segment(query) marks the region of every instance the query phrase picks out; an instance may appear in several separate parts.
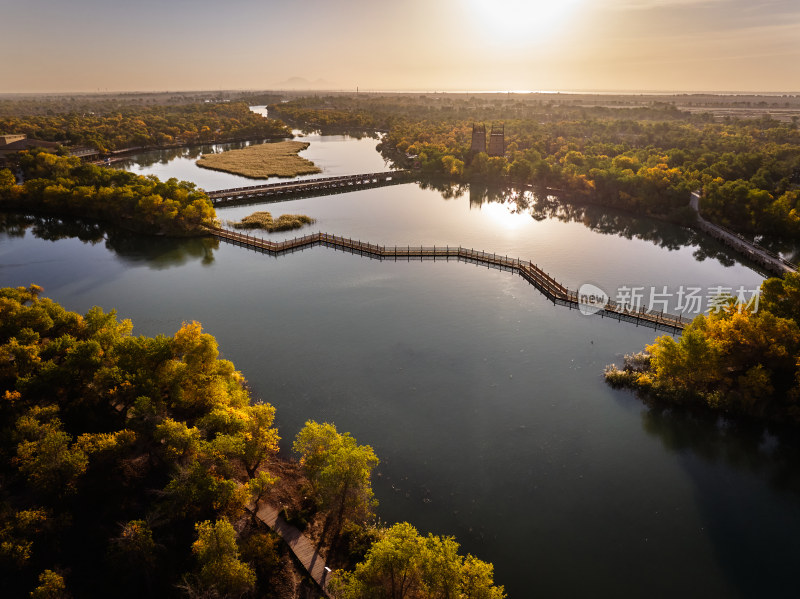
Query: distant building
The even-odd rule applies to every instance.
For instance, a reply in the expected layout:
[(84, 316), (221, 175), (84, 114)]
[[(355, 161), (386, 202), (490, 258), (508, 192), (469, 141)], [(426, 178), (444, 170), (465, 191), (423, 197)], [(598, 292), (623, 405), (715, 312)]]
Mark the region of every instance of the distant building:
[(99, 151), (96, 149), (88, 147), (77, 147), (70, 149), (70, 155), (73, 156), (78, 157), (84, 160), (91, 160), (98, 159), (100, 155)]
[(55, 150), (60, 144), (58, 143), (32, 139), (28, 139), (26, 134), (6, 134), (0, 136), (0, 158), (4, 158), (8, 155), (17, 152), (34, 148), (40, 148), (46, 150)]
[(21, 141), (27, 138), (27, 134), (5, 134), (0, 136), (0, 147), (3, 147), (12, 143)]
[(505, 155), (504, 129), (504, 125), (492, 125), (488, 145), (488, 153), (487, 151), (486, 128), (485, 124), (473, 124), (472, 137), (470, 152), (473, 155), (481, 152), (486, 153), (490, 156), (497, 156), (501, 157)]
[(470, 152), (474, 154), (486, 152), (486, 129), (484, 124), (477, 125), (473, 124), (472, 137)]
[(491, 156), (497, 156), (501, 157), (505, 155), (504, 130), (504, 125), (495, 126), (493, 123), (491, 130), (489, 142), (488, 155)]

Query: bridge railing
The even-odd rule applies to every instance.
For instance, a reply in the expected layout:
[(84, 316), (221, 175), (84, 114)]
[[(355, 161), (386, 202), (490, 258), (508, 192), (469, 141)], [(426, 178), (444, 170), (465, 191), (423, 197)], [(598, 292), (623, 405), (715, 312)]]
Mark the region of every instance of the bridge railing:
[[(508, 269), (519, 273), (552, 300), (574, 306), (581, 304), (578, 292), (565, 287), (543, 270), (531, 262), (507, 256), (459, 246), (410, 246), (384, 246), (350, 238), (320, 232), (275, 242), (269, 241), (257, 236), (226, 229), (211, 229), (212, 233), (220, 237), (254, 247), (277, 253), (320, 243), (341, 248), (347, 251), (364, 253), (382, 257), (429, 258), (443, 257), (459, 259)], [(686, 324), (680, 315), (667, 314), (662, 311), (647, 310), (642, 306), (628, 306), (609, 300), (602, 309), (603, 311), (640, 322), (659, 324), (680, 329)]]
[(701, 217), (701, 223), (706, 227), (720, 231), (740, 242), (744, 247), (754, 249), (763, 253), (769, 256), (778, 262), (797, 272), (798, 266), (787, 260), (775, 252), (753, 241), (748, 240), (743, 235), (728, 228), (723, 225), (711, 222)]
[(410, 170), (398, 170), (373, 173), (304, 179), (295, 179), (288, 181), (258, 185), (215, 190), (206, 192), (209, 197), (234, 193), (239, 193), (253, 191), (259, 191), (285, 187), (289, 185), (318, 185), (324, 183), (355, 181), (361, 179), (390, 178), (410, 174)]

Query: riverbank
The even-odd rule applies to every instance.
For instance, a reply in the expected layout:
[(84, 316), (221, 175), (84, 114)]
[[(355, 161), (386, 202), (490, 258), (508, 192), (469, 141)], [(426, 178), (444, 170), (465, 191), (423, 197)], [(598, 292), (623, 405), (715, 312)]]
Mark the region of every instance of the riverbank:
[(289, 140), (292, 136), (279, 135), (281, 136), (256, 136), (221, 138), (216, 138), (208, 140), (198, 140), (186, 143), (169, 144), (161, 145), (153, 145), (137, 147), (132, 147), (101, 153), (102, 159), (90, 161), (89, 162), (97, 165), (110, 164), (128, 159), (132, 155), (150, 151), (169, 150), (200, 147), (210, 145), (236, 143), (269, 143), (282, 140)]

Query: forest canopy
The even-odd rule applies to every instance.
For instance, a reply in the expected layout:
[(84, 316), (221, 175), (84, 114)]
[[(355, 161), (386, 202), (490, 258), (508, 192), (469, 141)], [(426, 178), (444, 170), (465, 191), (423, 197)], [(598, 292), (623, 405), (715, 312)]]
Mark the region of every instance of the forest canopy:
[(187, 584), (208, 588), (210, 583), (204, 573), (226, 564), (226, 577), (216, 577), (212, 585), (254, 588), (257, 580), (247, 565), (238, 565), (237, 538), (215, 551), (201, 549), (213, 520), (218, 534), (231, 536), (228, 520), (239, 517), (249, 497), (250, 487), (275, 457), (279, 435), (273, 425), (274, 408), (268, 404), (253, 402), (233, 364), (219, 358), (216, 341), (196, 323), (186, 323), (172, 336), (134, 337), (131, 323), (95, 307), (82, 316), (40, 296), (41, 287), (0, 289), (0, 455), (0, 568), (8, 596), (22, 596), (38, 584), (65, 585), (76, 596), (94, 595), (101, 588), (104, 595), (132, 596), (174, 594), (171, 588), (188, 572)]
[(144, 105), (138, 103), (98, 101), (79, 103), (69, 112), (59, 112), (52, 107), (36, 110), (41, 102), (0, 103), (0, 132), (27, 134), (29, 138), (60, 143), (64, 145), (92, 147), (102, 153), (126, 149), (156, 146), (181, 145), (238, 139), (292, 138), (291, 130), (278, 120), (266, 118), (251, 111), (247, 102), (199, 102)]
[(142, 176), (126, 171), (82, 163), (79, 159), (42, 152), (38, 153), (20, 152), (18, 156), (19, 167), (26, 182), (18, 186), (10, 169), (0, 170), (0, 209), (45, 213), (95, 219), (113, 223), (134, 231), (170, 235), (202, 235), (204, 228), (216, 224), (216, 213), (206, 194), (196, 188), (195, 184), (171, 178), (164, 183), (153, 176)]

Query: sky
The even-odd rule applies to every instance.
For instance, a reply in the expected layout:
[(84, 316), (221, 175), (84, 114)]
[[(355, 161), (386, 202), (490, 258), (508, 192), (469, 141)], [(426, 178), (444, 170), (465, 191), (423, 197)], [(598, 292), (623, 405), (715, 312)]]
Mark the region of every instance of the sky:
[(157, 91), (243, 89), (261, 90), (312, 86), (330, 90), (473, 91), (486, 90), (800, 92), (800, 0), (213, 0), (0, 0), (0, 93), (31, 92)]

